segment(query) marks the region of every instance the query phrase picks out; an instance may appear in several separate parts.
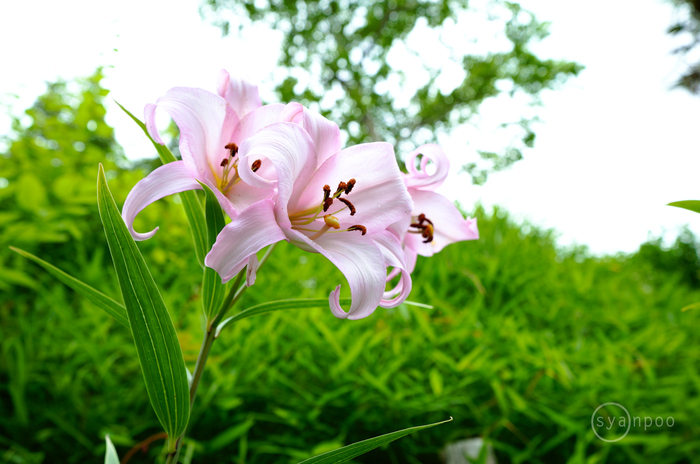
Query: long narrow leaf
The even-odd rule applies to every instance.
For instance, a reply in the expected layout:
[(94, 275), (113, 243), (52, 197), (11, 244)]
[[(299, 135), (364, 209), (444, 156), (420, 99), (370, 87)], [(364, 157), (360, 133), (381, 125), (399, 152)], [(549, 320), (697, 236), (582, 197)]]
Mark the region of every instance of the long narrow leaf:
[(118, 322), (128, 328), (129, 326), (126, 310), (122, 305), (101, 292), (68, 274), (47, 262), (28, 252), (14, 247), (10, 247), (11, 250), (33, 261), (42, 267), (60, 281), (86, 298), (91, 302), (111, 316), (115, 318)]
[[(204, 259), (207, 253), (207, 235), (204, 215), (202, 209), (200, 202), (195, 191), (186, 191), (179, 194), (190, 228), (193, 238), (196, 256), (199, 263), (203, 267)], [(167, 147), (154, 141), (150, 135), (144, 123), (137, 118), (119, 103), (115, 101), (120, 108), (142, 129), (157, 151), (162, 163), (166, 164), (177, 160)]]
[[(221, 279), (215, 270), (205, 266), (204, 271), (202, 293), (202, 300), (204, 312), (208, 323), (215, 317), (223, 302), (227, 286), (221, 283)], [(205, 215), (207, 226), (208, 239), (207, 244), (207, 250), (212, 248), (219, 233), (226, 226), (222, 209), (217, 200), (215, 195), (208, 186), (200, 183), (204, 189), (205, 195)]]
[[(279, 300), (260, 304), (246, 309), (226, 319), (220, 323), (217, 329), (216, 338), (220, 335), (221, 330), (229, 323), (234, 322), (253, 316), (279, 310), (290, 309), (306, 309), (324, 307), (328, 306), (329, 303), (327, 298), (319, 298), (317, 299), (291, 299)], [(429, 309), (433, 309), (433, 306), (405, 300), (404, 304), (411, 306), (415, 306)], [(352, 300), (349, 298), (340, 298), (340, 305), (350, 305)]]
[[(217, 328), (216, 337), (219, 336), (223, 327), (232, 322), (238, 321), (249, 317), (274, 311), (289, 309), (308, 309), (328, 306), (329, 302), (327, 298), (318, 298), (316, 299), (290, 299), (273, 301), (261, 304), (245, 309), (221, 322)], [(349, 305), (352, 300), (348, 298), (340, 299), (340, 305)]]
[(149, 398), (158, 418), (169, 438), (169, 452), (173, 451), (178, 436), (185, 430), (189, 416), (189, 390), (184, 360), (172, 321), (150, 272), (139, 250), (129, 232), (121, 216), (107, 185), (102, 165), (100, 165), (97, 186), (99, 211), (116, 271), (137, 351)]
[(678, 201), (669, 203), (668, 205), (689, 210), (700, 214), (700, 201), (696, 200), (687, 200), (685, 201)]
[(387, 444), (414, 432), (422, 430), (451, 421), (452, 417), (448, 420), (436, 423), (404, 429), (362, 441), (328, 452), (322, 454), (303, 461), (298, 464), (333, 464), (346, 462), (356, 457), (366, 453), (376, 448)]
[(105, 435), (106, 448), (104, 464), (120, 464), (119, 458), (115, 448), (113, 444), (108, 435)]

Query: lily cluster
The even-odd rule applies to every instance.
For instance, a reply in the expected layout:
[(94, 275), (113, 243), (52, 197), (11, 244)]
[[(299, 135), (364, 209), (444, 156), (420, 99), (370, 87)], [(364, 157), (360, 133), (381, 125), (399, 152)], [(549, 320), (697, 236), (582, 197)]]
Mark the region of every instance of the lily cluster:
[[(464, 219), (454, 204), (434, 190), (446, 179), (449, 168), (448, 159), (440, 146), (432, 144), (419, 147), (406, 158), (407, 174), (399, 170), (392, 145), (384, 142), (366, 143), (342, 149), (338, 125), (298, 103), (262, 105), (257, 87), (222, 70), (219, 75), (217, 93), (195, 88), (174, 88), (145, 109), (145, 122), (152, 139), (163, 144), (155, 123), (156, 108), (164, 109), (172, 118), (180, 130), (179, 146), (182, 159), (159, 167), (136, 185), (128, 195), (121, 215), (135, 240), (153, 237), (158, 228), (143, 234), (133, 230), (134, 219), (147, 205), (165, 196), (206, 185), (215, 193), (222, 208), (231, 220), (223, 229), (205, 259), (205, 265), (216, 270), (225, 284), (247, 266), (247, 285), (253, 285), (258, 262), (255, 254), (268, 245), (285, 240), (304, 250), (324, 255), (346, 276), (352, 295), (351, 307), (346, 311), (339, 305), (340, 285), (330, 292), (329, 303), (332, 313), (339, 318), (358, 319), (368, 316), (378, 307), (391, 308), (403, 303), (411, 291), (411, 277), (418, 255), (431, 256), (450, 243), (479, 238), (475, 219)], [(386, 285), (398, 276), (398, 284), (386, 291)], [(426, 169), (432, 164), (433, 174)]]

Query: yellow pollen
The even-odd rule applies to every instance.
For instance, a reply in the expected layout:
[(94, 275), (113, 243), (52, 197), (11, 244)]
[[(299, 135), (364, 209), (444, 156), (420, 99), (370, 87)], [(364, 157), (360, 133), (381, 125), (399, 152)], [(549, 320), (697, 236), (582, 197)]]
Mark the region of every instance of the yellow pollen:
[(434, 229), (433, 225), (429, 224), (427, 224), (424, 226), (427, 233), (427, 235), (432, 237), (434, 233)]
[(334, 229), (339, 229), (340, 225), (339, 221), (336, 217), (329, 214), (323, 216), (325, 223), (325, 224)]

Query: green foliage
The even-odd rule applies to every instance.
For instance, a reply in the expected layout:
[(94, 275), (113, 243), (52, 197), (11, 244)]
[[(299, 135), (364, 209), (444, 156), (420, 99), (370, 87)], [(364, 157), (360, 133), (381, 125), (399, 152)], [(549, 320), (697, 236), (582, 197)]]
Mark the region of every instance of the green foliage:
[[(534, 97), (541, 91), (578, 73), (583, 67), (572, 62), (541, 59), (529, 50), (530, 42), (547, 37), (547, 26), (515, 3), (504, 1), (491, 2), (484, 12), (468, 6), (467, 0), (391, 0), (262, 1), (246, 0), (205, 0), (205, 4), (212, 13), (211, 20), (222, 27), (225, 35), (231, 26), (222, 13), (231, 9), (239, 27), (243, 24), (238, 18), (246, 16), (255, 21), (265, 21), (284, 33), (277, 91), (282, 102), (296, 100), (317, 110), (339, 124), (347, 135), (349, 144), (378, 140), (393, 142), (399, 156), (424, 143), (436, 141), (438, 134), (470, 120), (484, 101), (500, 94), (507, 88), (512, 95), (519, 91)], [(457, 21), (464, 25), (466, 20), (462, 13), (468, 11), (486, 17), (503, 27), (502, 37), (508, 45), (506, 50), (478, 54), (468, 53), (466, 43), (442, 43), (451, 55), (450, 62), (464, 70), (465, 78), (451, 90), (440, 89), (439, 80), (444, 68), (429, 66), (416, 57), (408, 72), (414, 74), (423, 72), (429, 77), (410, 97), (410, 105), (397, 103), (398, 92), (406, 92), (405, 84), (406, 72), (390, 66), (388, 58), (391, 47), (405, 40), (419, 23), (437, 31)], [(504, 169), (522, 157), (521, 148), (533, 146), (535, 135), (531, 127), (536, 117), (514, 123), (522, 128), (521, 139), (503, 153), (481, 158), (483, 162), (466, 164), (465, 168), (477, 183), (484, 183), (489, 172)]]
[[(698, 270), (697, 239), (686, 232), (669, 250), (652, 241), (630, 256), (591, 257), (581, 250), (562, 250), (555, 245), (552, 233), (514, 222), (501, 210), (488, 214), (477, 208), (481, 240), (452, 245), (434, 257), (418, 261), (411, 300), (433, 304), (433, 309), (402, 305), (359, 321), (335, 320), (327, 307), (274, 312), (229, 324), (213, 347), (190, 422), (191, 435), (182, 450), (194, 462), (291, 463), (398, 429), (455, 417), (452, 422), (411, 435), (356, 459), (355, 463), (438, 463), (438, 451), (447, 443), (480, 435), (495, 448), (498, 462), (555, 462), (660, 463), (693, 462), (700, 451), (694, 411), (699, 410), (700, 311), (680, 309), (700, 300)], [(107, 432), (122, 456), (133, 446), (157, 436), (161, 427), (147, 400), (133, 339), (124, 327), (30, 261), (6, 249), (0, 250), (4, 269), (19, 269), (36, 288), (8, 280), (0, 296), (0, 454), (4, 463), (100, 462), (105, 456), (104, 436)], [(39, 152), (32, 142), (42, 134), (35, 121), (16, 133), (1, 161), (10, 185), (1, 190), (3, 213), (15, 213), (18, 228), (44, 231), (64, 222), (83, 232), (80, 240), (68, 238), (58, 244), (16, 234), (21, 246), (113, 298), (120, 299), (94, 200), (94, 173), (98, 160), (71, 173), (52, 167), (41, 171), (55, 225), (20, 208), (15, 196), (21, 166), (33, 167), (27, 158)], [(197, 294), (202, 277), (181, 205), (164, 199), (141, 212), (135, 229), (161, 228), (154, 238), (138, 244), (170, 309), (187, 366), (194, 366), (202, 335), (202, 309)], [(281, 242), (237, 308), (251, 308), (265, 302), (290, 298), (325, 298), (342, 276), (328, 261)], [(612, 445), (596, 439), (590, 427), (592, 410), (608, 400), (622, 403), (633, 416), (675, 417), (674, 428), (632, 429), (625, 439)], [(51, 190), (57, 178), (71, 174), (79, 186), (93, 188), (83, 216), (61, 208), (62, 200)], [(118, 206), (143, 172), (114, 164), (110, 184)], [(81, 105), (81, 95), (53, 87), (40, 101), (64, 99), (74, 113)], [(129, 463), (152, 462), (163, 450), (157, 441), (145, 456), (139, 451)], [(84, 127), (64, 128), (78, 137), (91, 133)], [(54, 115), (42, 127), (58, 125)]]

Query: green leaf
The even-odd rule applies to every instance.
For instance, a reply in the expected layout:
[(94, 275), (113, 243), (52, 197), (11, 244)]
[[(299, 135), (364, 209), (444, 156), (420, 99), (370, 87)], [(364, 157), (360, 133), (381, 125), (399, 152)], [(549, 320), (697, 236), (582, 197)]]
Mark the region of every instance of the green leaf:
[[(179, 193), (182, 203), (193, 238), (196, 256), (201, 266), (204, 266), (204, 258), (208, 252), (207, 243), (207, 235), (205, 219), (200, 202), (195, 191), (186, 191)], [(150, 135), (144, 123), (137, 118), (119, 103), (115, 101), (120, 108), (141, 128), (157, 150), (159, 156), (163, 164), (165, 164), (176, 161), (177, 159), (166, 146), (155, 142)]]
[[(249, 317), (274, 311), (288, 309), (305, 309), (323, 307), (328, 306), (329, 302), (327, 298), (319, 298), (315, 299), (288, 299), (269, 302), (261, 304), (245, 309), (221, 322), (217, 328), (216, 337), (219, 336), (223, 327), (232, 322), (238, 321)], [(351, 299), (347, 298), (340, 298), (340, 305), (347, 305), (351, 303)]]
[(669, 203), (668, 205), (689, 210), (700, 214), (700, 201), (696, 200), (687, 200), (685, 201), (678, 201)]
[[(208, 323), (215, 317), (223, 302), (226, 290), (226, 285), (221, 283), (221, 279), (215, 270), (205, 266), (203, 279), (202, 298), (203, 307)], [(225, 222), (223, 212), (215, 195), (207, 185), (200, 183), (205, 193), (205, 215), (208, 235), (207, 246), (207, 250), (212, 248), (220, 231), (224, 228)]]
[(366, 453), (376, 448), (387, 444), (414, 432), (422, 430), (451, 421), (452, 417), (448, 420), (428, 425), (413, 427), (390, 433), (362, 441), (319, 455), (303, 461), (298, 464), (333, 464), (346, 462), (356, 457)]
[(120, 464), (119, 458), (115, 448), (108, 435), (105, 435), (106, 446), (106, 450), (104, 464)]
[(60, 281), (84, 297), (111, 316), (115, 318), (118, 322), (128, 328), (129, 326), (126, 310), (122, 305), (101, 292), (68, 274), (47, 262), (30, 253), (15, 247), (10, 247), (11, 250), (33, 261), (42, 267)]
[(237, 439), (247, 433), (255, 423), (255, 419), (252, 417), (248, 417), (245, 422), (239, 423), (225, 430), (212, 439), (207, 445), (207, 449), (210, 451), (217, 451), (233, 443)]
[(681, 311), (683, 312), (691, 310), (700, 309), (700, 302), (696, 302), (688, 305), (682, 308)]
[(106, 182), (103, 168), (100, 163), (97, 186), (99, 211), (116, 271), (137, 351), (149, 398), (159, 420), (168, 436), (168, 452), (174, 452), (176, 440), (186, 428), (189, 415), (189, 390), (184, 359), (171, 318), (150, 272), (135, 242), (128, 231)]

